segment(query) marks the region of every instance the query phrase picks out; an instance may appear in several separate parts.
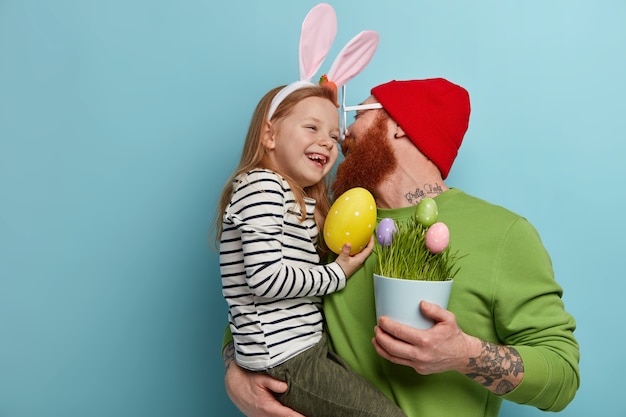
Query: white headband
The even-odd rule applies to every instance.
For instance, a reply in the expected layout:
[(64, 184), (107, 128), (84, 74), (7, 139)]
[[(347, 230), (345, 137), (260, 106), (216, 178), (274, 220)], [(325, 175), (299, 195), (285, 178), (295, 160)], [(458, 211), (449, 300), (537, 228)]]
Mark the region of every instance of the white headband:
[[(299, 45), (299, 65), (300, 79), (288, 85), (278, 92), (271, 102), (267, 117), (269, 122), (279, 105), (288, 95), (299, 89), (314, 85), (311, 80), (321, 66), (331, 47), (337, 31), (337, 24), (335, 11), (329, 4), (321, 3), (312, 8), (303, 21)], [(363, 70), (370, 61), (378, 45), (379, 37), (377, 32), (368, 30), (361, 32), (349, 41), (336, 58), (327, 74), (327, 80), (334, 82), (338, 89)]]

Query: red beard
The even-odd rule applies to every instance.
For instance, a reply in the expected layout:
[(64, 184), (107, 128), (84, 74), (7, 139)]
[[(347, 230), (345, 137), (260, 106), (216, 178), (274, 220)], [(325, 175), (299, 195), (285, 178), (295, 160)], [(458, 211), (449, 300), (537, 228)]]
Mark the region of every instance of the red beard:
[(362, 187), (368, 190), (375, 196), (375, 190), (395, 169), (396, 161), (387, 137), (387, 118), (382, 114), (377, 116), (372, 125), (364, 135), (358, 139), (351, 137), (344, 140), (342, 144), (342, 151), (345, 160), (338, 166), (332, 189), (333, 197), (337, 198), (346, 191), (355, 187)]

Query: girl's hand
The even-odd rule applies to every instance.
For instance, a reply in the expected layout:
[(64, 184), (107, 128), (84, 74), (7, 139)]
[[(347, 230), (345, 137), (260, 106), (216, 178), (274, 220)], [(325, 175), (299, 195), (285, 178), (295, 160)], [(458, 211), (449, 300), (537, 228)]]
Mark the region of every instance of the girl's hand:
[(374, 238), (375, 237), (371, 236), (367, 246), (360, 252), (350, 256), (351, 245), (347, 243), (342, 247), (342, 251), (338, 256), (335, 261), (340, 265), (347, 277), (351, 276), (363, 263), (371, 253), (374, 247)]

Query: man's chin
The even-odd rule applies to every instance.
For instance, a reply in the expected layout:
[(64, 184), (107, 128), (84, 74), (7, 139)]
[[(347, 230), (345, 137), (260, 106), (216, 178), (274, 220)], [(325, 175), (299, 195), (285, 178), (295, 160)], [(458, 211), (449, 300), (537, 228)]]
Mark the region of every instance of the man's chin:
[(375, 196), (378, 188), (384, 181), (388, 180), (394, 171), (395, 167), (396, 161), (392, 154), (390, 149), (380, 142), (375, 146), (363, 146), (352, 150), (345, 159), (338, 167), (332, 187), (333, 197), (336, 198), (351, 188), (360, 187), (367, 189)]
[(363, 179), (368, 177), (368, 169), (360, 164), (353, 164), (348, 160), (343, 162), (338, 166), (336, 175), (332, 187), (333, 197), (336, 198), (350, 189), (357, 187), (362, 187), (372, 192), (375, 184), (371, 184), (367, 181)]

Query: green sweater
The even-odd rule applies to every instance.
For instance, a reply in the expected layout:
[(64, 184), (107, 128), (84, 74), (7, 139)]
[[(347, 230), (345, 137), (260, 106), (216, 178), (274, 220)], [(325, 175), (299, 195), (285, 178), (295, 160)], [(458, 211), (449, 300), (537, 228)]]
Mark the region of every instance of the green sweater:
[[(425, 376), (416, 373), (412, 368), (393, 364), (378, 356), (371, 342), (376, 321), (372, 278), (375, 256), (370, 256), (364, 265), (351, 277), (343, 290), (324, 297), (324, 308), (331, 346), (356, 372), (362, 375), (400, 405), (409, 417), (493, 417), (498, 415), (502, 398), (546, 410), (557, 411), (562, 409), (572, 400), (579, 385), (578, 345), (574, 337), (575, 321), (565, 310), (561, 298), (563, 289), (555, 282), (551, 261), (535, 229), (523, 218), (507, 210), (468, 195), (457, 189), (450, 189), (435, 198), (439, 209), (439, 220), (448, 224), (452, 248), (467, 256), (460, 260), (460, 270), (455, 279), (448, 309), (455, 314), (459, 325), (464, 332), (490, 342), (509, 345), (515, 348), (523, 359), (525, 372), (522, 384), (501, 398), (462, 374), (451, 372)], [(378, 220), (388, 217), (400, 222), (413, 214), (414, 207), (392, 210), (378, 209)], [(225, 343), (230, 339), (226, 334)]]
[[(447, 224), (453, 249), (468, 255), (459, 261), (460, 270), (455, 279), (448, 307), (456, 316), (459, 325), (464, 332), (490, 342), (513, 346), (523, 358), (525, 373), (522, 383), (503, 398), (516, 402), (554, 411), (564, 408), (572, 399), (579, 385), (578, 346), (573, 334), (576, 322), (563, 308), (561, 287), (555, 282), (550, 259), (536, 231), (526, 220), (507, 210), (470, 196), (457, 189), (450, 189), (435, 198), (439, 209), (439, 220)], [(344, 290), (324, 297), (324, 308), (332, 347), (356, 372), (360, 373), (396, 402), (411, 417), (433, 416), (442, 417), (498, 416), (502, 399), (463, 375), (453, 372), (424, 376), (418, 374), (411, 368), (393, 364), (377, 355), (371, 342), (375, 320), (372, 274), (376, 259), (371, 255), (365, 265), (350, 278)], [(378, 210), (378, 220), (387, 217), (399, 221), (413, 215), (414, 206), (402, 209)]]

